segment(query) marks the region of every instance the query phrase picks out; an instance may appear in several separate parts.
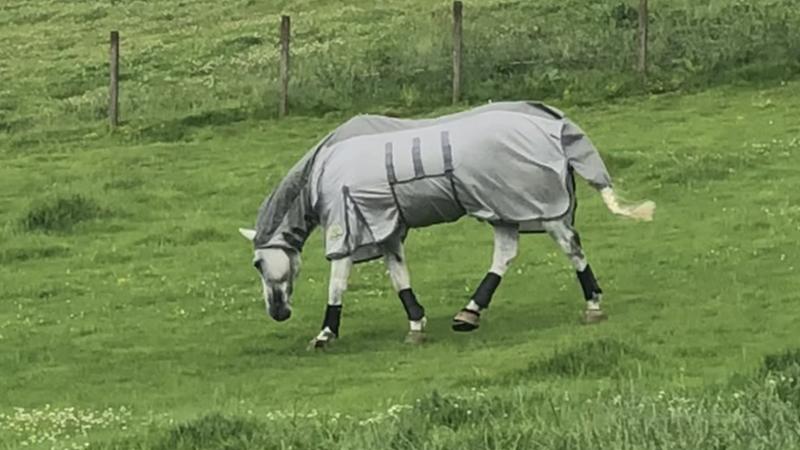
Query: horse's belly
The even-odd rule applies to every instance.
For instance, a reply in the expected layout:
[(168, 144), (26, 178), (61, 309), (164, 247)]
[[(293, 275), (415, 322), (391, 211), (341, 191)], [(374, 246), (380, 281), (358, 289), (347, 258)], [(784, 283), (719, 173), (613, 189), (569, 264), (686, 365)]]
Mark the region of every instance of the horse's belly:
[(392, 186), (400, 213), (405, 223), (412, 228), (424, 227), (435, 224), (454, 221), (463, 216), (465, 212), (458, 201), (449, 176), (444, 175), (426, 177), (397, 183)]

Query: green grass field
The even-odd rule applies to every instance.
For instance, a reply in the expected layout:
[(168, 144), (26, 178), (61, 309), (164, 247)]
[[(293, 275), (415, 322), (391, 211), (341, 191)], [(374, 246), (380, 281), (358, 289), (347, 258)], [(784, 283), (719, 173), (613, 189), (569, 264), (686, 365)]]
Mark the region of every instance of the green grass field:
[[(761, 369), (764, 357), (796, 346), (799, 232), (795, 154), (800, 146), (800, 90), (794, 81), (763, 90), (722, 88), (695, 95), (643, 98), (569, 111), (597, 143), (623, 191), (632, 198), (650, 198), (659, 203), (655, 222), (640, 225), (609, 215), (596, 195), (582, 185), (578, 223), (589, 257), (607, 293), (608, 323), (587, 328), (576, 323), (582, 300), (569, 264), (548, 238), (529, 235), (481, 330), (468, 336), (451, 333), (448, 319), (464, 302), (490, 263), (490, 228), (471, 220), (412, 232), (407, 251), (415, 287), (428, 310), (430, 342), (417, 349), (402, 344), (406, 318), (380, 263), (357, 266), (345, 303), (342, 339), (326, 354), (306, 352), (305, 345), (318, 329), (326, 298), (326, 270), (318, 234), (307, 246), (303, 274), (297, 287), (295, 316), (285, 324), (274, 323), (265, 314), (249, 246), (235, 230), (252, 222), (260, 200), (307, 147), (341, 119), (293, 118), (282, 122), (256, 121), (206, 129), (189, 143), (133, 145), (110, 137), (76, 148), (41, 146), (25, 152), (4, 150), (0, 175), (2, 236), (0, 290), (1, 443), (10, 450), (38, 437), (54, 435), (56, 442), (115, 442), (121, 448), (143, 439), (155, 448), (170, 448), (159, 431), (198, 417), (237, 436), (273, 426), (247, 426), (280, 414), (340, 413), (363, 420), (394, 405), (412, 404), (436, 391), (447, 394), (471, 393), (473, 388), (501, 403), (520, 396), (531, 419), (549, 414), (548, 395), (586, 399), (685, 391), (687, 396), (728, 385), (735, 373), (747, 378)], [(268, 434), (271, 445), (305, 436), (285, 421), (279, 428), (288, 434)], [(99, 416), (110, 407), (107, 419), (92, 422), (79, 414)], [(779, 438), (798, 444), (798, 437), (786, 429)], [(203, 448), (222, 448), (212, 433)]]
[[(446, 24), (447, 5), (392, 1), (370, 10), (363, 2), (230, 2), (223, 7), (207, 1), (114, 3), (17, 0), (0, 5), (0, 101), (0, 449), (388, 449), (800, 449), (799, 239), (800, 82), (797, 78), (800, 18), (787, 1), (654, 2), (666, 19), (655, 22), (653, 88), (660, 95), (630, 95), (630, 73), (619, 73), (621, 84), (606, 84), (631, 58), (620, 56), (600, 71), (601, 59), (618, 51), (602, 44), (633, 31), (613, 29), (594, 43), (605, 51), (585, 66), (565, 67), (550, 81), (497, 69), (520, 54), (497, 53), (497, 67), (468, 66), (467, 76), (488, 75), (468, 86), (470, 102), (493, 96), (549, 97), (587, 131), (599, 148), (624, 197), (657, 202), (655, 222), (636, 223), (610, 215), (597, 194), (581, 183), (577, 223), (588, 257), (604, 289), (609, 322), (589, 327), (578, 324), (583, 299), (571, 265), (548, 237), (528, 235), (478, 332), (455, 335), (448, 326), (491, 264), (491, 228), (472, 219), (411, 232), (406, 244), (413, 286), (428, 313), (428, 342), (419, 347), (404, 345), (406, 317), (380, 262), (356, 266), (345, 298), (341, 340), (326, 352), (306, 352), (306, 344), (318, 331), (327, 298), (327, 266), (318, 233), (307, 243), (291, 321), (276, 324), (266, 314), (250, 246), (235, 230), (252, 225), (260, 202), (308, 147), (365, 103), (370, 111), (411, 111), (429, 117), (452, 109), (435, 109), (445, 71), (383, 73), (375, 84), (361, 84), (380, 59), (442, 64), (438, 39), (422, 32), (413, 50), (401, 54), (407, 25)], [(271, 120), (274, 51), (267, 31), (280, 11), (294, 14), (300, 34), (295, 111), (324, 113)], [(123, 24), (123, 127), (112, 135), (104, 128), (106, 32)], [(527, 4), (492, 0), (481, 11), (558, 25), (568, 19), (556, 5), (535, 18)], [(572, 35), (548, 41), (540, 56), (567, 54), (583, 41)], [(567, 1), (582, 20), (616, 3)], [(319, 68), (338, 61), (350, 70), (327, 87)], [(574, 94), (583, 81), (601, 97), (610, 101), (579, 101)], [(501, 33), (476, 50), (487, 54), (505, 47)], [(682, 21), (686, 27), (673, 42), (661, 27)], [(690, 25), (706, 21), (720, 25), (701, 37)], [(730, 18), (753, 24), (742, 38)], [(381, 22), (387, 41), (369, 47)], [(666, 65), (673, 51), (686, 57)], [(728, 47), (707, 47), (707, 37)]]
[[(276, 115), (279, 14), (290, 14), (293, 23), (291, 109), (306, 115), (362, 111), (420, 112), (449, 103), (451, 94), (451, 0), (385, 0), (377, 3), (364, 0), (195, 0), (191, 1), (157, 0), (126, 2), (91, 0), (7, 0), (0, 4), (0, 142), (21, 150), (37, 144), (60, 145), (94, 139), (105, 132), (109, 31), (118, 29), (121, 35), (121, 62), (123, 135), (134, 141), (185, 141), (197, 127)], [(464, 1), (464, 98), (469, 102), (515, 98), (556, 98), (559, 104), (586, 104), (635, 94), (695, 90), (724, 83), (774, 83), (800, 72), (800, 13), (795, 0), (657, 0), (651, 5), (649, 83), (644, 87), (636, 70), (636, 0), (542, 0), (535, 2), (515, 0)]]

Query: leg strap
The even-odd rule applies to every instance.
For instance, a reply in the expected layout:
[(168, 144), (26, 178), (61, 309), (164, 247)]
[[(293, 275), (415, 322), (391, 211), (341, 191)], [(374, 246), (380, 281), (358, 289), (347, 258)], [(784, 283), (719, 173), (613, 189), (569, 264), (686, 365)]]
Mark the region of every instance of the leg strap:
[(585, 300), (595, 300), (602, 292), (592, 271), (591, 267), (588, 264), (583, 271), (578, 271), (577, 274), (584, 296)]
[(340, 317), (341, 317), (342, 305), (327, 305), (324, 321), (322, 327), (323, 329), (327, 327), (338, 337), (339, 333)]
[(411, 288), (407, 288), (399, 291), (398, 294), (401, 301), (407, 313), (408, 319), (414, 321), (420, 321), (425, 315), (424, 308), (419, 304), (416, 297)]
[(483, 309), (488, 308), (494, 293), (501, 281), (501, 276), (489, 271), (485, 276), (472, 296), (472, 300)]

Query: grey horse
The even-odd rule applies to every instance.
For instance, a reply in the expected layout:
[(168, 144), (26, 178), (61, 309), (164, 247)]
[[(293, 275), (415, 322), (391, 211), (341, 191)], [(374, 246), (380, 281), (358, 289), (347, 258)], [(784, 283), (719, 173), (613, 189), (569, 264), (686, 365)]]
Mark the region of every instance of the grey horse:
[(576, 206), (574, 176), (575, 172), (600, 192), (610, 212), (640, 220), (651, 220), (655, 206), (651, 201), (623, 207), (617, 199), (611, 179), (599, 153), (581, 129), (556, 108), (541, 103), (521, 101), (492, 103), (462, 112), (431, 119), (412, 120), (373, 115), (358, 115), (328, 134), (299, 161), (260, 206), (255, 229), (239, 229), (255, 246), (253, 263), (259, 273), (269, 314), (279, 322), (291, 317), (293, 285), (300, 269), (300, 254), (310, 233), (319, 225), (324, 231), (326, 257), (331, 263), (328, 302), (321, 330), (309, 345), (321, 349), (338, 337), (343, 298), (352, 264), (382, 257), (410, 322), (406, 342), (417, 343), (424, 341), (425, 311), (413, 291), (405, 261), (404, 240), (410, 229), (454, 221), (468, 215), (491, 225), (495, 235), (492, 265), (465, 306), (453, 317), (452, 328), (456, 331), (472, 331), (479, 327), (481, 313), (489, 307), (493, 295), (517, 252), (519, 233), (546, 233), (551, 236), (573, 264), (585, 299), (584, 321), (591, 324), (607, 318), (600, 305), (602, 292), (583, 251), (574, 224)]

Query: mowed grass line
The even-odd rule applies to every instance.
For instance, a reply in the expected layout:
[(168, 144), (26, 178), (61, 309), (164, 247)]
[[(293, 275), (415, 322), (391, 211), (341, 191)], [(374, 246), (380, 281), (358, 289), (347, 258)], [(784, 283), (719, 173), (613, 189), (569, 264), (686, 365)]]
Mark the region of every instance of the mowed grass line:
[[(791, 159), (799, 147), (800, 95), (795, 82), (765, 90), (723, 88), (696, 95), (638, 98), (611, 105), (569, 111), (599, 146), (621, 190), (631, 198), (650, 198), (659, 203), (655, 222), (641, 225), (610, 216), (596, 195), (581, 185), (578, 224), (589, 258), (607, 294), (608, 324), (585, 328), (576, 322), (583, 301), (567, 260), (546, 237), (528, 236), (482, 327), (473, 335), (455, 335), (447, 327), (452, 314), (465, 302), (489, 264), (492, 237), (488, 227), (470, 220), (412, 232), (407, 245), (413, 284), (430, 316), (430, 342), (418, 349), (401, 344), (407, 324), (381, 264), (357, 266), (346, 298), (342, 340), (327, 354), (307, 353), (304, 346), (318, 328), (326, 299), (328, 269), (318, 234), (308, 243), (296, 296), (296, 315), (286, 324), (273, 323), (265, 314), (248, 244), (235, 231), (252, 223), (260, 200), (304, 151), (342, 118), (317, 119), (295, 118), (282, 122), (248, 122), (209, 130), (201, 139), (185, 143), (130, 145), (108, 137), (90, 146), (3, 153), (0, 168), (0, 347), (0, 413), (75, 407), (87, 412), (114, 409), (107, 428), (93, 427), (88, 439), (122, 438), (217, 411), (227, 415), (263, 417), (271, 411), (318, 411), (364, 416), (396, 404), (410, 404), (434, 391), (453, 392), (478, 387), (502, 404), (505, 392), (516, 387), (533, 403), (536, 393), (568, 392), (579, 399), (614, 389), (624, 379), (651, 395), (661, 389), (691, 388), (726, 383), (732, 373), (754, 372), (765, 356), (796, 344), (793, 330), (798, 319), (796, 261), (800, 213), (794, 195), (800, 183)], [(30, 212), (78, 194), (105, 213), (60, 229), (27, 231), (24, 224)], [(610, 356), (599, 363), (586, 360), (580, 350), (593, 341)], [(5, 428), (0, 443), (14, 449), (24, 436)]]

